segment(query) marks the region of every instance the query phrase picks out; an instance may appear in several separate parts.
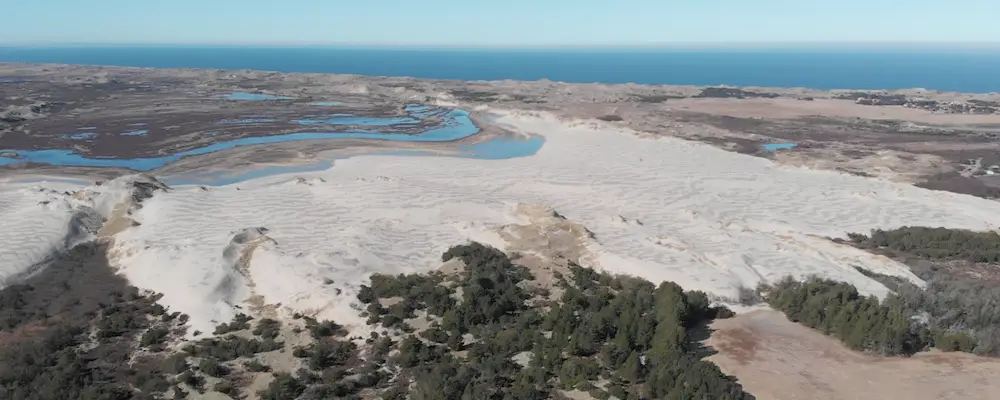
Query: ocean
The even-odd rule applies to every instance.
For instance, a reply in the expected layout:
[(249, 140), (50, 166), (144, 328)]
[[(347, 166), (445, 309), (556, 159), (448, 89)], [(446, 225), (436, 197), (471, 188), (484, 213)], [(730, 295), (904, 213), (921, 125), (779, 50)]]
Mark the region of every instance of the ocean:
[(991, 49), (952, 51), (882, 50), (831, 50), (819, 51), (795, 50), (493, 50), (333, 48), (315, 47), (219, 47), (199, 46), (9, 47), (0, 47), (0, 61), (59, 63), (171, 68), (249, 69), (288, 72), (341, 73), (380, 76), (407, 76), (420, 78), (474, 80), (528, 80), (548, 79), (553, 81), (615, 83), (805, 87), (821, 89), (895, 89), (912, 88), (979, 93), (1000, 91), (1000, 52)]

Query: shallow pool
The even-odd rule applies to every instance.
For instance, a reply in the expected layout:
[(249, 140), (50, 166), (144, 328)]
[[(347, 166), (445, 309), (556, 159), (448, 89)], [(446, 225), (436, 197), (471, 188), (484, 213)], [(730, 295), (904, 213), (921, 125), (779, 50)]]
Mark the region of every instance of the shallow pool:
[(540, 136), (533, 136), (529, 138), (519, 138), (500, 136), (487, 141), (467, 146), (462, 146), (459, 148), (463, 153), (458, 156), (463, 157), (490, 160), (506, 159), (524, 157), (533, 155), (539, 151), (544, 144), (544, 138)]
[(772, 151), (792, 149), (798, 145), (794, 143), (773, 143), (771, 144), (767, 144), (761, 145), (761, 148), (766, 151)]

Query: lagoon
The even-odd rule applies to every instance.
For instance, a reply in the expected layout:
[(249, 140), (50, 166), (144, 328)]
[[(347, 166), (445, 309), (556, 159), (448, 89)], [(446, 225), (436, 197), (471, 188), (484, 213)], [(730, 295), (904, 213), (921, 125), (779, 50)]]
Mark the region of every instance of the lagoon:
[[(348, 155), (337, 159), (342, 159), (359, 156), (385, 155), (400, 156), (436, 157), (453, 157), (470, 158), (486, 160), (497, 160), (531, 156), (541, 149), (545, 141), (543, 137), (537, 136), (532, 136), (528, 138), (497, 137), (485, 142), (467, 146), (459, 146), (459, 154), (443, 154), (422, 150), (397, 150), (372, 152)], [(321, 161), (316, 163), (304, 165), (276, 166), (230, 174), (224, 171), (202, 174), (185, 175), (163, 178), (164, 183), (172, 186), (186, 185), (222, 186), (262, 177), (283, 174), (311, 172), (329, 169), (332, 165), (332, 161)]]
[[(445, 116), (446, 121), (440, 126), (417, 134), (383, 133), (375, 129), (333, 133), (313, 132), (295, 133), (270, 136), (241, 138), (217, 143), (166, 156), (157, 157), (124, 159), (107, 157), (88, 157), (68, 149), (30, 150), (0, 150), (0, 166), (30, 162), (60, 166), (105, 167), (125, 168), (137, 171), (150, 171), (181, 159), (186, 156), (201, 155), (244, 146), (308, 140), (352, 138), (416, 142), (448, 142), (468, 137), (480, 131), (471, 120), (467, 111), (456, 109), (448, 112)], [(460, 148), (466, 157), (489, 159), (500, 159), (527, 156), (536, 153), (545, 141), (541, 137), (524, 140), (505, 138), (500, 137), (490, 141)], [(374, 118), (343, 117), (353, 118), (352, 122), (367, 122), (374, 126), (393, 126)], [(421, 122), (412, 118), (382, 118), (387, 121), (406, 121), (401, 123)], [(406, 109), (415, 113), (428, 112), (426, 107), (414, 106)], [(141, 131), (127, 132), (138, 136)]]

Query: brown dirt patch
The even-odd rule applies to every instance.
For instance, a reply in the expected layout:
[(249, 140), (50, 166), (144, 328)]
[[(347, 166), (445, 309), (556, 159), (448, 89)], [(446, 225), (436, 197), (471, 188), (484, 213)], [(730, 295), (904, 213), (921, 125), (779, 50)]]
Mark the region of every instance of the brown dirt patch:
[(791, 322), (780, 313), (772, 310), (757, 310), (712, 323), (713, 335), (704, 343), (719, 352), (707, 358), (728, 374), (734, 375), (747, 391), (762, 399), (852, 399), (859, 398), (882, 399), (996, 399), (994, 377), (1000, 375), (1000, 360), (961, 353), (926, 352), (910, 357), (881, 357), (850, 350), (834, 339), (801, 325)]

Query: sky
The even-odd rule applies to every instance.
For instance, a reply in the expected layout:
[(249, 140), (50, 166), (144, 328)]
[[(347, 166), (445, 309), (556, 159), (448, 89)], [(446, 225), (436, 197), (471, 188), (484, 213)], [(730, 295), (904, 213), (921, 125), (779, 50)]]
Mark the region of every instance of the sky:
[(155, 0), (3, 0), (4, 17), (0, 27), (0, 44), (197, 44), (264, 45), (407, 45), (489, 47), (566, 46), (652, 46), (678, 44), (848, 42), (1000, 42), (1000, 0), (546, 0)]

